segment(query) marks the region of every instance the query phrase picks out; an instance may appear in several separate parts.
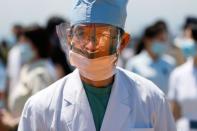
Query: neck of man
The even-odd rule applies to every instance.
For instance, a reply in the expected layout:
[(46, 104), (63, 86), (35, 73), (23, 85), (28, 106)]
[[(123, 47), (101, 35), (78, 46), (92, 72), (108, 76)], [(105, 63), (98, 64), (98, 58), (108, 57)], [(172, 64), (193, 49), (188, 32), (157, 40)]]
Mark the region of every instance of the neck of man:
[(88, 84), (97, 88), (102, 88), (112, 83), (113, 83), (114, 79), (114, 76), (111, 77), (105, 80), (97, 81), (93, 81), (86, 78), (81, 75), (80, 76), (82, 81)]

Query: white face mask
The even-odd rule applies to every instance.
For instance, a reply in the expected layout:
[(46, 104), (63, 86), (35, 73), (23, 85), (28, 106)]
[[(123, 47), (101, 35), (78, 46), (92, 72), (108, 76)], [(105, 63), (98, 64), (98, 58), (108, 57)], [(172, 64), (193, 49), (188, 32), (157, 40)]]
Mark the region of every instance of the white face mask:
[(93, 81), (98, 81), (105, 80), (111, 77), (115, 74), (116, 68), (117, 54), (114, 54), (110, 56), (106, 56), (93, 59), (89, 59), (79, 54), (72, 51), (69, 52), (69, 57), (71, 65), (72, 65), (78, 68), (81, 76), (82, 75), (84, 77)]

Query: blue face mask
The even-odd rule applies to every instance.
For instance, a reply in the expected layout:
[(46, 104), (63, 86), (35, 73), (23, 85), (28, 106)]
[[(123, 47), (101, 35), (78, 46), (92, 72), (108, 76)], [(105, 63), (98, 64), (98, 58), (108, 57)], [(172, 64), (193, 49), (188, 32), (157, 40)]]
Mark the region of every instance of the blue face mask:
[(167, 48), (167, 43), (163, 42), (155, 41), (152, 43), (151, 51), (152, 49), (152, 52), (158, 56), (160, 56), (164, 54), (165, 52), (166, 54)]
[(17, 39), (15, 35), (13, 34), (11, 34), (7, 36), (6, 39), (8, 43), (9, 48), (10, 47), (14, 46), (17, 42)]
[(20, 43), (20, 46), (19, 46), (21, 54), (22, 63), (25, 63), (23, 64), (30, 62), (34, 59), (36, 54), (35, 53), (31, 46), (29, 44), (25, 43)]
[(195, 41), (189, 41), (191, 42), (187, 42), (183, 43), (181, 47), (180, 48), (185, 58), (192, 57), (196, 56), (197, 54), (197, 43), (193, 42)]

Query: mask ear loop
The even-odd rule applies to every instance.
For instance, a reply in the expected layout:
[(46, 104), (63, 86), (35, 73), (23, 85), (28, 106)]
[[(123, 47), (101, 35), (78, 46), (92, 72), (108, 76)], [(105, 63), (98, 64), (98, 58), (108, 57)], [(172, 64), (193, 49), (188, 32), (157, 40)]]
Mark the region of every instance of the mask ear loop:
[(66, 23), (62, 23), (56, 26), (56, 32), (60, 41), (61, 47), (61, 48), (64, 52), (67, 59), (68, 61), (69, 57), (69, 48), (70, 50), (69, 44), (66, 43), (68, 42), (67, 35), (67, 30), (68, 32), (67, 28), (68, 29), (70, 25)]

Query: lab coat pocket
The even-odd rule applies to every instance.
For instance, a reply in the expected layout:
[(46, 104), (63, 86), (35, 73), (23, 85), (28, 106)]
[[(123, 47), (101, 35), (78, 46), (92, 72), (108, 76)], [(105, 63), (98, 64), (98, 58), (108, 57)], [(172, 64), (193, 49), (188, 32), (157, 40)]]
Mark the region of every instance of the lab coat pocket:
[(132, 128), (131, 131), (154, 131), (154, 128)]
[(73, 105), (69, 105), (71, 106), (68, 106), (63, 110), (62, 115), (63, 113), (61, 120), (62, 118), (63, 125), (66, 124), (69, 130), (69, 131), (72, 130), (72, 122), (74, 118), (75, 110), (75, 106)]

